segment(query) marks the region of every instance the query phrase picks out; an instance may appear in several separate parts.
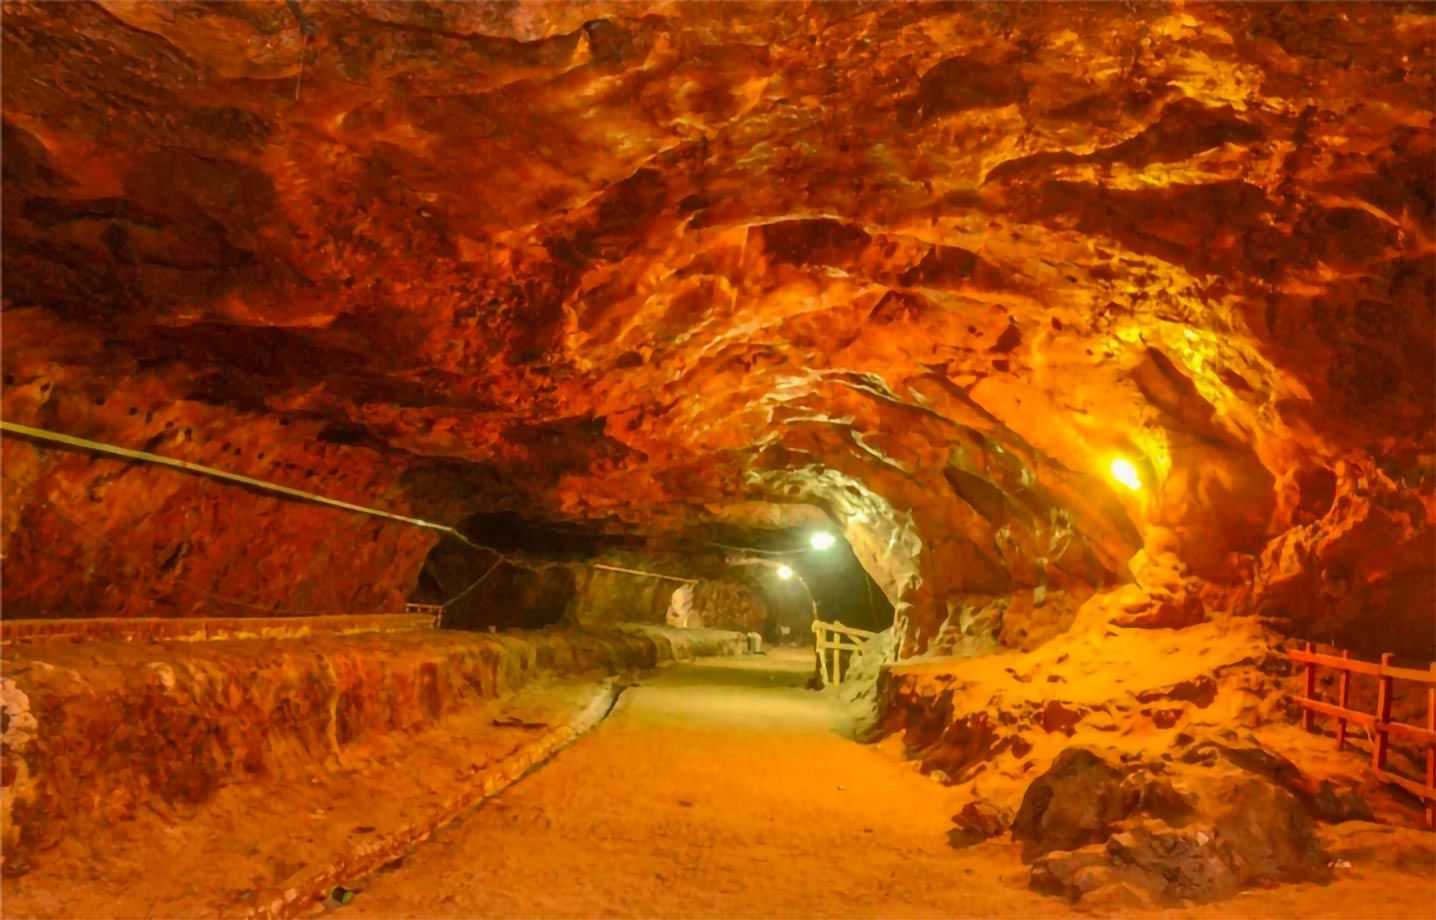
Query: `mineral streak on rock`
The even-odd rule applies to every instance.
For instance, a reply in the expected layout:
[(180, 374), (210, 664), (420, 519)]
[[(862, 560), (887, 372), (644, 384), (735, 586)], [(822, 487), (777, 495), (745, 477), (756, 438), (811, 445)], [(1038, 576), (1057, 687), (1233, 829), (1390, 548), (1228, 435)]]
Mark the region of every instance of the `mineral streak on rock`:
[[(1064, 625), (1085, 599), (1131, 589), (1125, 623), (1169, 628), (1236, 611), (1280, 617), (1295, 633), (1374, 650), (1432, 642), (1436, 188), (1432, 174), (1436, 28), (1427, 8), (1382, 4), (283, 4), (188, 3), (7, 4), (4, 20), (4, 417), (449, 522), (494, 509), (650, 535), (677, 534), (712, 520), (766, 527), (797, 502), (831, 513), (902, 617), (907, 656), (949, 641), (1031, 645)], [(137, 466), (4, 441), (6, 615), (186, 615), (229, 605), (350, 612), (393, 608), (414, 590), (432, 535)], [(1131, 492), (1106, 475), (1114, 456), (1130, 459), (1143, 487)]]

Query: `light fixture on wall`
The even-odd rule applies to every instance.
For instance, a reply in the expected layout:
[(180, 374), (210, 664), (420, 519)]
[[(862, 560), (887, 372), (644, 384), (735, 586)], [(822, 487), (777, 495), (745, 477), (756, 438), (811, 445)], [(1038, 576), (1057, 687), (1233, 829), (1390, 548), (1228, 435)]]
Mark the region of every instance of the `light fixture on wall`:
[(1109, 467), (1109, 473), (1113, 479), (1131, 491), (1139, 491), (1142, 487), (1143, 483), (1136, 467), (1132, 462), (1123, 457), (1116, 457), (1111, 460)]
[(836, 538), (830, 533), (826, 531), (816, 531), (809, 537), (809, 543), (813, 550), (822, 551), (832, 548), (836, 542)]
[(776, 575), (781, 580), (788, 580), (792, 578), (794, 574), (793, 568), (785, 564), (779, 564), (776, 569)]

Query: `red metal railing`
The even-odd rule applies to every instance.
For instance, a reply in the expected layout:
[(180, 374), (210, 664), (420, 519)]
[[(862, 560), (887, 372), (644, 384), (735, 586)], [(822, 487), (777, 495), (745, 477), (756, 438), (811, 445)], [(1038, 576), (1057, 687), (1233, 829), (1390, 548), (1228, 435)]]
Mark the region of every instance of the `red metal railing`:
[[(1310, 642), (1304, 650), (1287, 652), (1291, 660), (1305, 665), (1304, 696), (1296, 700), (1303, 708), (1302, 727), (1313, 732), (1313, 716), (1320, 715), (1337, 720), (1336, 736), (1338, 751), (1345, 748), (1348, 722), (1369, 728), (1373, 735), (1371, 769), (1381, 779), (1405, 789), (1425, 801), (1425, 824), (1428, 829), (1436, 828), (1436, 662), (1427, 671), (1392, 666), (1392, 654), (1382, 654), (1380, 664), (1352, 659), (1346, 650), (1339, 656), (1317, 653)], [(1425, 728), (1391, 720), (1393, 680), (1409, 681), (1427, 685), (1427, 714)], [(1423, 783), (1390, 771), (1387, 763), (1391, 735), (1414, 742), (1425, 748), (1425, 777)], [(1378, 689), (1374, 712), (1364, 712), (1348, 708), (1352, 673), (1377, 677)], [(1337, 705), (1316, 698), (1316, 669), (1320, 665), (1340, 670)]]

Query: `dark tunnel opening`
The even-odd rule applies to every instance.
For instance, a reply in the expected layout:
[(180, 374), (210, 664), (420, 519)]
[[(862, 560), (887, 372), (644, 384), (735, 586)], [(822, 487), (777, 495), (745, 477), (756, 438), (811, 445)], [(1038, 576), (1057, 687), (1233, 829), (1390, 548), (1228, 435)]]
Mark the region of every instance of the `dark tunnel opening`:
[[(593, 615), (616, 621), (673, 623), (674, 593), (688, 578), (697, 583), (730, 585), (754, 595), (763, 614), (747, 624), (770, 644), (801, 645), (812, 642), (812, 618), (878, 632), (894, 624), (893, 605), (834, 528), (821, 530), (834, 538), (831, 545), (817, 550), (811, 543), (815, 528), (761, 530), (714, 525), (681, 537), (649, 536), (606, 532), (567, 523), (528, 519), (511, 512), (485, 512), (466, 517), (459, 529), (487, 552), (447, 539), (435, 545), (424, 563), (410, 602), (445, 606), (445, 628), (473, 630), (535, 628), (588, 620)], [(615, 572), (616, 565), (650, 575)], [(602, 606), (604, 612), (594, 615), (585, 606)], [(791, 570), (791, 578), (779, 575), (784, 565)]]
[[(728, 559), (741, 558), (751, 563), (741, 568), (760, 588), (772, 614), (764, 637), (773, 643), (804, 644), (811, 642), (810, 624), (814, 618), (873, 631), (882, 631), (894, 625), (894, 610), (886, 595), (860, 562), (847, 540), (834, 528), (798, 528), (764, 531), (717, 526), (706, 529), (704, 546), (728, 552)], [(833, 539), (831, 545), (819, 550), (811, 543), (814, 533), (828, 533)], [(780, 578), (777, 567), (785, 565), (793, 570), (793, 578)]]

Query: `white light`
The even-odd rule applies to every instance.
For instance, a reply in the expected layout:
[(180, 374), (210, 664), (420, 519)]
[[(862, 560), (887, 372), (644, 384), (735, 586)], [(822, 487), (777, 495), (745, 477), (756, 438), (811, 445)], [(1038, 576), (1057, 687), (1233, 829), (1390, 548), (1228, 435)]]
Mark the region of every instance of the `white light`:
[(834, 546), (836, 542), (836, 538), (830, 533), (825, 531), (816, 531), (810, 537), (810, 544), (812, 549), (820, 551), (826, 550)]
[(794, 574), (793, 568), (785, 564), (781, 564), (777, 568), (776, 572), (777, 576), (780, 580), (788, 580), (792, 578)]
[(1142, 481), (1135, 466), (1125, 458), (1118, 457), (1113, 459), (1110, 464), (1109, 469), (1112, 478), (1132, 491), (1136, 491), (1142, 488)]

